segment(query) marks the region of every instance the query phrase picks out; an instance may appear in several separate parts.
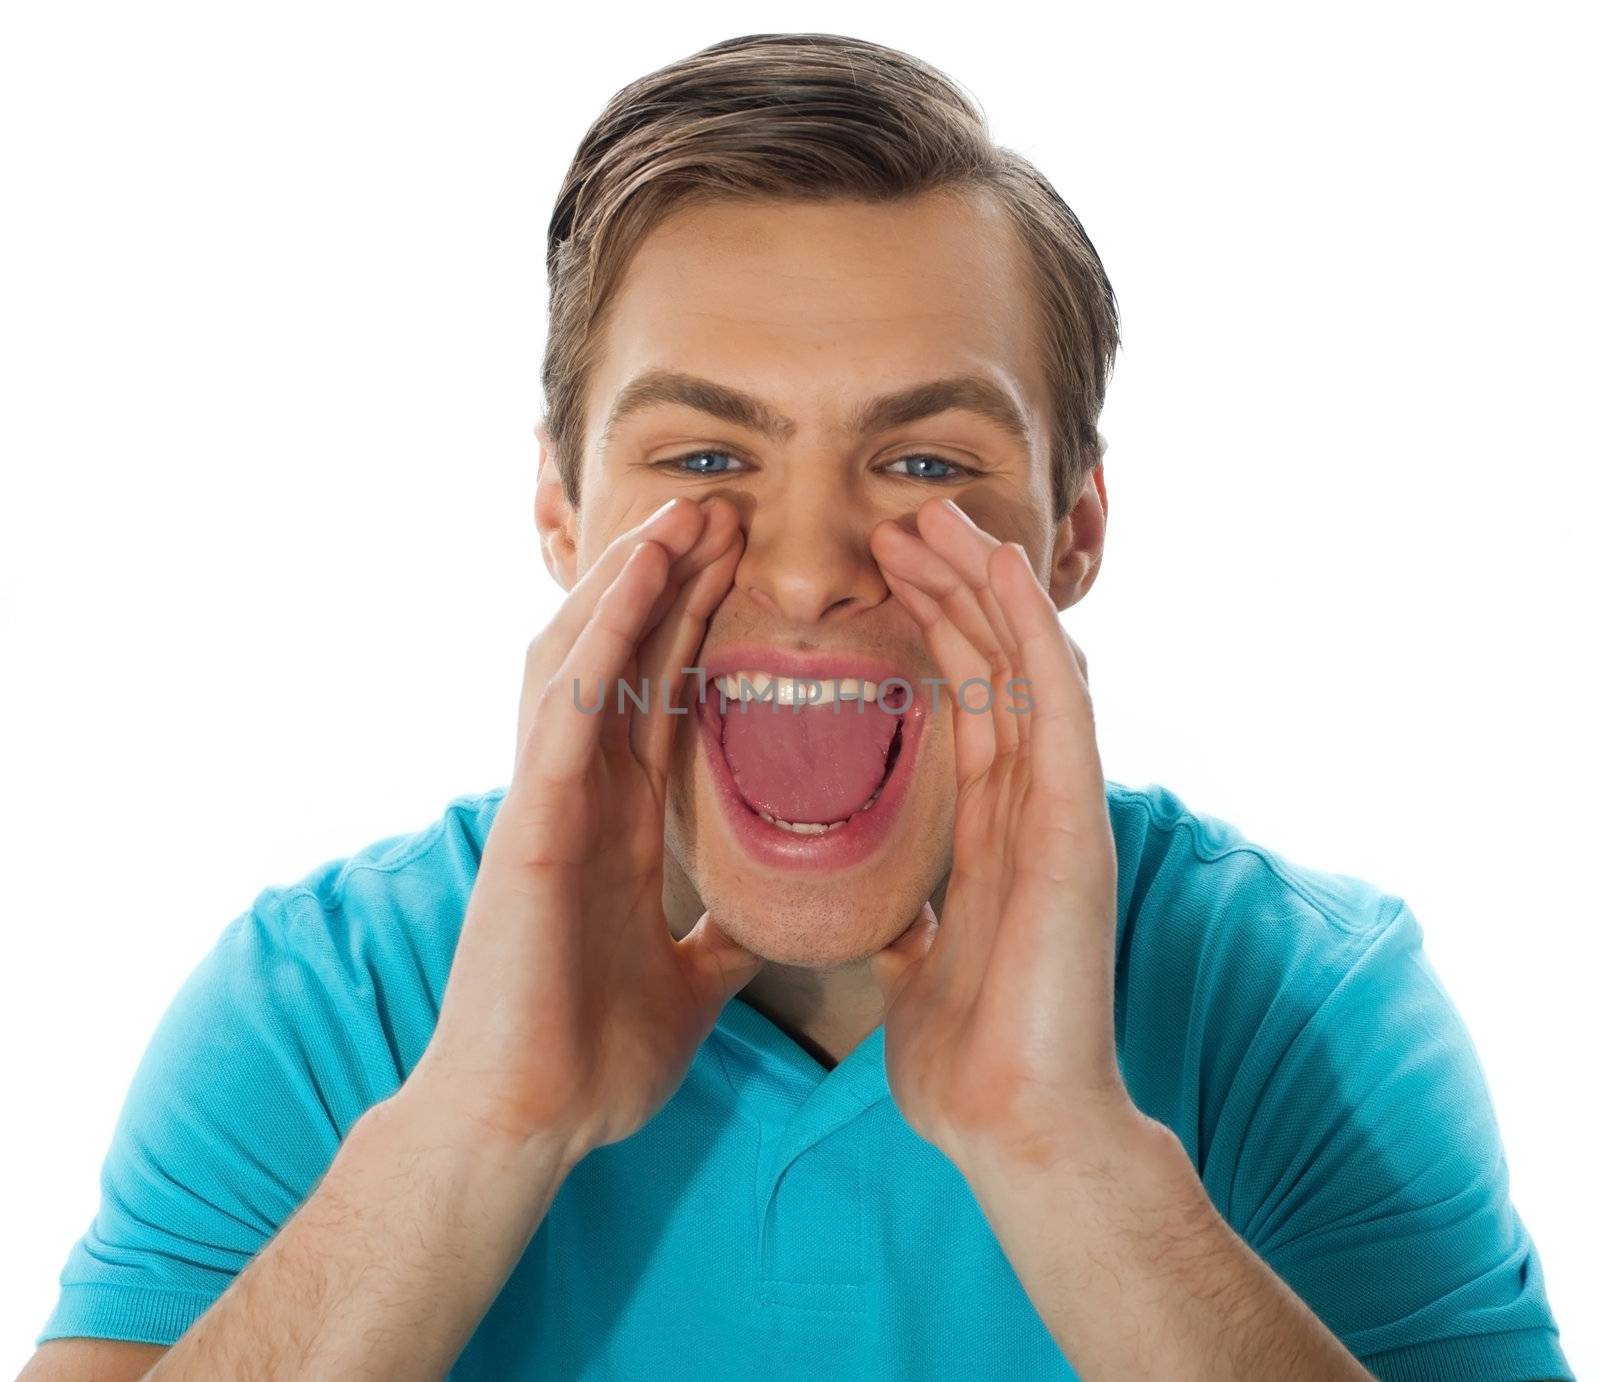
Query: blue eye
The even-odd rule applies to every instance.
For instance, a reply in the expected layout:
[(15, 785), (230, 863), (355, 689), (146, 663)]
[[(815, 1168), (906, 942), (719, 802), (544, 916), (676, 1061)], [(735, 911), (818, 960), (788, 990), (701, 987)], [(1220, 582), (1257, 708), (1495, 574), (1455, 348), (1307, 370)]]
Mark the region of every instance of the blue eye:
[(735, 460), (729, 453), (707, 449), (684, 454), (661, 462), (662, 466), (690, 475), (712, 476), (733, 473), (725, 467), (704, 468), (687, 464), (707, 458), (729, 460)]
[(890, 463), (890, 467), (904, 463), (909, 466), (918, 466), (925, 463), (945, 467), (945, 473), (929, 473), (916, 469), (900, 472), (911, 478), (935, 481), (947, 481), (961, 478), (973, 474), (970, 468), (953, 463), (940, 456), (929, 454), (918, 454), (899, 458)]
[[(885, 468), (886, 472), (900, 474), (908, 478), (940, 482), (946, 482), (970, 476), (974, 473), (971, 469), (932, 454), (918, 454), (895, 459)], [(665, 460), (659, 463), (663, 467), (684, 474), (696, 476), (719, 476), (737, 472), (729, 465), (703, 465), (698, 463), (706, 461), (737, 462), (729, 453), (713, 449), (702, 449)], [(890, 468), (901, 465), (920, 468), (897, 472)], [(944, 470), (931, 472), (921, 468), (931, 464)]]

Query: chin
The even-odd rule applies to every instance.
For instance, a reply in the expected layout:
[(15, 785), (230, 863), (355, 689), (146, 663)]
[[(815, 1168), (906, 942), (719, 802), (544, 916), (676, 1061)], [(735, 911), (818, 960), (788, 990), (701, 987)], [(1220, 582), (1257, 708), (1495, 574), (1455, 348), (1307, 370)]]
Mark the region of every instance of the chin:
[(841, 968), (861, 963), (893, 941), (912, 923), (939, 880), (924, 885), (920, 868), (904, 874), (893, 885), (883, 881), (829, 884), (816, 880), (755, 881), (725, 867), (701, 865), (693, 874), (701, 899), (722, 929), (735, 941), (772, 964), (822, 971)]

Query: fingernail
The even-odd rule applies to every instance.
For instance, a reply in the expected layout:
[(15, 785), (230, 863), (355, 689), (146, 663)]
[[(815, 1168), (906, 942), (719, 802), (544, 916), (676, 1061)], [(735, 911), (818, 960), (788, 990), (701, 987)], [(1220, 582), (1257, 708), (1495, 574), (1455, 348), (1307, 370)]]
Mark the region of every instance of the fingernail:
[(971, 518), (951, 499), (944, 498), (940, 501), (953, 513), (971, 526), (976, 526)]
[(653, 523), (661, 517), (678, 502), (677, 497), (669, 500), (652, 513), (645, 521), (646, 525)]

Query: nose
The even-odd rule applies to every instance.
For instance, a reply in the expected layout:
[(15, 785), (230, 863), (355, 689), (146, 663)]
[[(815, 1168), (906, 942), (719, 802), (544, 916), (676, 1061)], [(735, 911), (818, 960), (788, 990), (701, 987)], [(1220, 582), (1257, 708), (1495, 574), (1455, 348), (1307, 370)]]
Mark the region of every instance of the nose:
[(829, 492), (798, 500), (792, 493), (784, 495), (786, 502), (753, 504), (744, 512), (745, 548), (733, 582), (755, 604), (788, 626), (802, 626), (847, 618), (884, 602), (890, 593), (867, 542), (872, 523), (882, 516), (858, 511), (863, 507), (843, 494)]

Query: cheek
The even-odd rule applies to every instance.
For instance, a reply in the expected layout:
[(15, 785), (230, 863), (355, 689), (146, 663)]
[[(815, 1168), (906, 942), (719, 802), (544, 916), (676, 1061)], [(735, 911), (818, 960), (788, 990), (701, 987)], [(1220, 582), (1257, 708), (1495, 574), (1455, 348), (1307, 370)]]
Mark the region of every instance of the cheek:
[(618, 494), (615, 487), (603, 483), (584, 492), (577, 512), (576, 547), (580, 574), (586, 572), (622, 533), (644, 521), (672, 495), (640, 492), (634, 492), (633, 486), (627, 494)]
[(702, 753), (693, 697), (691, 693), (683, 698), (691, 713), (682, 717), (673, 742), (667, 782), (667, 813), (686, 823), (690, 818), (700, 779), (704, 774), (709, 787), (709, 775), (700, 762)]
[(916, 790), (926, 798), (953, 801), (956, 790), (954, 774), (954, 731), (953, 688), (947, 685), (939, 688), (940, 702), (937, 714), (925, 729), (919, 758)]
[(1027, 502), (1019, 502), (1013, 497), (999, 497), (976, 493), (957, 502), (979, 528), (1003, 543), (1014, 542), (1022, 545), (1036, 569), (1051, 543), (1055, 528), (1050, 515), (1050, 494), (1047, 478), (1035, 498)]

